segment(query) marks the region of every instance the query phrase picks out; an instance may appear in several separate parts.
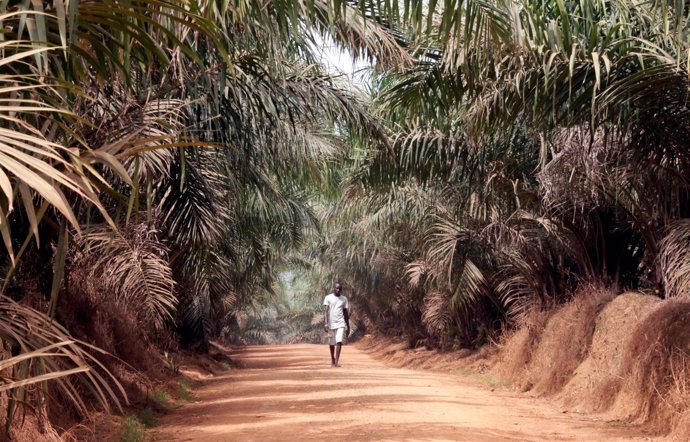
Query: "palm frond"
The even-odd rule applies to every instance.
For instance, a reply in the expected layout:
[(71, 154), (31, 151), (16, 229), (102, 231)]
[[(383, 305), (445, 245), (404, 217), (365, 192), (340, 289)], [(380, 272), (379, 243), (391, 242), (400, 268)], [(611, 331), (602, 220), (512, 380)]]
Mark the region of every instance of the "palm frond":
[(690, 294), (690, 260), (688, 257), (687, 245), (690, 238), (689, 228), (690, 224), (687, 219), (681, 219), (674, 222), (668, 227), (666, 236), (662, 240), (659, 245), (659, 252), (657, 258), (658, 269), (664, 288), (664, 296), (668, 298), (682, 296), (686, 296)]
[(88, 275), (98, 282), (98, 287), (105, 292), (96, 295), (109, 297), (129, 309), (137, 305), (135, 310), (142, 324), (152, 324), (155, 328), (162, 329), (166, 323), (174, 318), (177, 304), (172, 273), (168, 263), (168, 250), (158, 238), (156, 231), (146, 224), (125, 226), (118, 232), (113, 232), (108, 228), (95, 226), (91, 228), (88, 234), (81, 239), (85, 263), (90, 268)]
[[(38, 211), (33, 197), (38, 196), (66, 219), (73, 228), (80, 229), (69, 195), (74, 195), (97, 208), (107, 221), (111, 221), (98, 198), (95, 183), (105, 183), (101, 174), (92, 167), (98, 163), (117, 169), (122, 168), (118, 161), (96, 152), (64, 146), (43, 135), (42, 128), (57, 129), (50, 119), (58, 116), (71, 117), (70, 113), (48, 104), (47, 96), (58, 97), (55, 89), (35, 76), (29, 75), (7, 75), (0, 79), (0, 99), (8, 104), (0, 108), (0, 118), (7, 124), (0, 132), (0, 226), (5, 250), (14, 260), (14, 248), (8, 220), (16, 205), (24, 208), (27, 216), (31, 221), (33, 234), (38, 234), (37, 224), (45, 213), (45, 208)], [(34, 55), (48, 49), (30, 49), (25, 42), (10, 41), (3, 43), (16, 52), (3, 60), (2, 64), (23, 64)]]
[(26, 386), (38, 384), (44, 395), (49, 394), (45, 387), (46, 382), (55, 387), (84, 417), (89, 411), (84, 399), (84, 389), (95, 398), (101, 407), (108, 411), (113, 403), (120, 410), (120, 400), (127, 402), (127, 397), (122, 387), (116, 379), (98, 360), (93, 354), (102, 352), (86, 343), (77, 341), (70, 336), (69, 332), (49, 317), (35, 310), (17, 303), (4, 296), (0, 296), (0, 340), (8, 344), (12, 350), (12, 356), (0, 362), (0, 370), (9, 369), (0, 378), (0, 391), (9, 391), (11, 404), (8, 410), (8, 419), (13, 420), (16, 405), (28, 406), (30, 402)]
[(421, 318), (429, 333), (436, 336), (444, 334), (450, 328), (453, 323), (453, 310), (451, 307), (449, 297), (445, 293), (434, 291), (427, 293), (424, 299), (424, 309)]
[(224, 197), (224, 188), (216, 168), (211, 166), (209, 161), (213, 161), (211, 157), (202, 155), (195, 156), (187, 155), (184, 157), (178, 156), (173, 164), (170, 180), (164, 183), (162, 187), (163, 192), (158, 203), (161, 213), (161, 222), (167, 235), (174, 239), (175, 243), (182, 245), (194, 245), (215, 244), (220, 240), (228, 214), (224, 212), (220, 205)]

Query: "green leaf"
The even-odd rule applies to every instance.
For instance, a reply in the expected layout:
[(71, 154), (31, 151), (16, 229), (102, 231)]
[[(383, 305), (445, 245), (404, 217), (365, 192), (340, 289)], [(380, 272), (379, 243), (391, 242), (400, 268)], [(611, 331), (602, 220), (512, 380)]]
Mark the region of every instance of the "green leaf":
[(68, 229), (67, 224), (63, 219), (60, 224), (59, 231), (58, 242), (56, 248), (53, 265), (53, 277), (52, 281), (50, 302), (48, 311), (49, 317), (54, 317), (56, 312), (59, 293), (63, 283), (68, 245)]

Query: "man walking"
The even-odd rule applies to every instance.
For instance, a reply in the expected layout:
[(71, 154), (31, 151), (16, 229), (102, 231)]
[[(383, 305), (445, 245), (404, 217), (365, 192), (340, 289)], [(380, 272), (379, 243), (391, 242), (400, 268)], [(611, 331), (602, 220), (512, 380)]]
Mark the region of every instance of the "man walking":
[(329, 345), (331, 357), (331, 367), (339, 367), (339, 360), (343, 339), (348, 336), (350, 332), (349, 319), (349, 306), (347, 298), (342, 293), (342, 286), (339, 282), (334, 285), (333, 293), (328, 294), (323, 301), (324, 313), (325, 330), (329, 335)]

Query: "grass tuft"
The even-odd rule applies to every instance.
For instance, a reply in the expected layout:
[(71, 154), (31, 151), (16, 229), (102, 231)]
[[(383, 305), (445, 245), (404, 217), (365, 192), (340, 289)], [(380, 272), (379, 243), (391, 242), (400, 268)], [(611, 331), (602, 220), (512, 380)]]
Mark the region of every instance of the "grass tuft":
[(177, 394), (180, 399), (184, 400), (189, 402), (193, 400), (193, 397), (188, 387), (184, 381), (182, 380), (178, 380), (178, 389)]
[(155, 402), (157, 404), (161, 406), (166, 406), (168, 403), (170, 399), (168, 393), (162, 390), (156, 390), (151, 396), (151, 400)]
[(155, 427), (157, 424), (157, 418), (158, 414), (150, 407), (148, 406), (138, 413), (137, 417), (139, 421), (147, 428)]
[(498, 379), (488, 375), (482, 375), (478, 377), (481, 382), (487, 386), (492, 389), (508, 389), (511, 387), (511, 383), (509, 381)]
[(127, 416), (124, 422), (121, 433), (120, 438), (120, 442), (144, 442), (145, 432), (143, 425), (133, 416)]

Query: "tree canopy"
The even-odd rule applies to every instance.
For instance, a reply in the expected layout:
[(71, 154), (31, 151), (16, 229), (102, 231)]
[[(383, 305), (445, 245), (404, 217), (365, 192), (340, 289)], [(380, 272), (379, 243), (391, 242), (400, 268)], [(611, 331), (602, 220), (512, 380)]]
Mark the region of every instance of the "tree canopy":
[[(648, 291), (664, 298), (688, 294), (688, 156), (690, 44), (686, 1), (604, 0), (292, 1), (101, 1), (25, 0), (0, 3), (0, 122), (0, 339), (8, 354), (1, 364), (0, 391), (10, 395), (8, 427), (17, 408), (41, 399), (26, 388), (53, 379), (75, 409), (84, 410), (84, 390), (107, 408), (126, 399), (99, 352), (128, 359), (117, 336), (162, 349), (178, 344), (204, 351), (210, 339), (244, 328), (259, 336), (266, 303), (277, 305), (281, 271), (298, 268), (317, 298), (337, 278), (351, 295), (360, 327), (404, 335), (411, 342), (444, 347), (480, 345), (530, 310), (565, 301), (583, 283)], [(333, 40), (351, 56), (369, 59), (373, 71), (365, 91), (349, 86), (319, 63), (316, 36)], [(295, 311), (273, 311), (309, 326), (309, 310), (302, 305)]]

